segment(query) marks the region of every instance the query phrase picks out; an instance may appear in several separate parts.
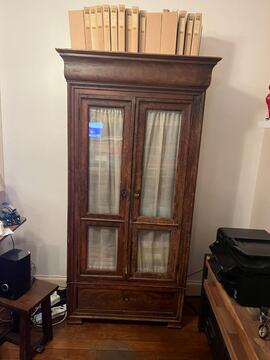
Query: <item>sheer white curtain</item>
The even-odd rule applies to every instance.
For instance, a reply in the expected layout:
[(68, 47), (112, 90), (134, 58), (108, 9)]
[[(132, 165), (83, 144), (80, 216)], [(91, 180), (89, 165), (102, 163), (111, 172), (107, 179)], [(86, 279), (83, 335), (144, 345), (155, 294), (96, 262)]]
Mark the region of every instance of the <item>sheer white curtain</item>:
[(104, 270), (108, 270), (115, 271), (117, 267), (117, 255), (118, 233), (118, 229), (114, 228), (104, 227), (94, 227), (90, 226), (88, 232), (88, 259), (87, 263), (89, 269)]
[[(122, 138), (123, 126), (123, 110), (114, 108), (100, 108), (92, 107), (89, 112), (89, 191), (88, 212), (95, 214), (118, 214), (119, 210), (121, 169)], [(116, 271), (117, 265), (118, 229), (115, 228), (90, 226), (88, 232), (88, 260), (87, 265), (89, 269)]]
[[(175, 188), (175, 181), (177, 165), (179, 141), (181, 124), (181, 112), (150, 110), (147, 114), (144, 150), (141, 203), (140, 213), (144, 216), (155, 217), (163, 217), (168, 218), (172, 217), (173, 203)], [(138, 272), (167, 273), (170, 243), (170, 232), (166, 231), (139, 231), (137, 270)]]
[(150, 110), (147, 114), (145, 141), (144, 149), (143, 170), (142, 184), (141, 207), (141, 215), (146, 216), (155, 216), (168, 218), (172, 216), (172, 205), (174, 194), (176, 169), (177, 165), (179, 139), (181, 123), (181, 112)]
[(138, 245), (138, 254), (137, 271), (143, 273), (143, 272), (158, 273), (166, 273), (168, 264), (169, 253), (170, 237), (170, 233), (167, 231), (151, 231), (144, 230), (139, 232)]
[(123, 130), (123, 112), (121, 109), (107, 108), (90, 108), (90, 129), (92, 124), (99, 124), (100, 127), (99, 134), (94, 137), (89, 136), (89, 212), (99, 214), (119, 214), (119, 208), (120, 183), (121, 171), (122, 134)]

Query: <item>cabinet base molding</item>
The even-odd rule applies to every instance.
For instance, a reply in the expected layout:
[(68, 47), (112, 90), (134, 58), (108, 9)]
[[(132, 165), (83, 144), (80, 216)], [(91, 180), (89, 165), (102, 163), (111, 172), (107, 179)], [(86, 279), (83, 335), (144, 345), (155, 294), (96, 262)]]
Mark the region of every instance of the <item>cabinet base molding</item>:
[(71, 315), (69, 317), (68, 315), (67, 322), (68, 324), (75, 325), (81, 325), (83, 321), (82, 318), (78, 317), (75, 317)]

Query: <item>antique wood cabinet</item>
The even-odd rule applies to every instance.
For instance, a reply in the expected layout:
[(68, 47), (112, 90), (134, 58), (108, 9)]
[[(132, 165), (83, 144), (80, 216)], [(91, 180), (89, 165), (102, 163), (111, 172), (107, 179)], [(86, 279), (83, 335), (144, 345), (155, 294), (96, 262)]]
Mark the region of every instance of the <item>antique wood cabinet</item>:
[(68, 151), (69, 155), (68, 188), (68, 306), (70, 322), (79, 322), (83, 319), (117, 319), (163, 321), (172, 326), (180, 326), (187, 271), (193, 207), (205, 96), (205, 92), (210, 83), (212, 70), (220, 58), (172, 56), (120, 53), (111, 53), (57, 49), (64, 61), (65, 75), (68, 85)]

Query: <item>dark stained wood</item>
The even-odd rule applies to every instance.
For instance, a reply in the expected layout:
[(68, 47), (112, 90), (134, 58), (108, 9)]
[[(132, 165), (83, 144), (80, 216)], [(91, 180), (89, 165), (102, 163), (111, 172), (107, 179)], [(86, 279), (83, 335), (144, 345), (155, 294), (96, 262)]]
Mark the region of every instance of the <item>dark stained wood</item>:
[[(213, 68), (221, 58), (111, 53), (62, 49), (56, 49), (64, 61), (65, 75), (68, 85), (68, 151), (69, 155), (68, 188), (68, 307), (70, 322), (78, 322), (82, 319), (145, 320), (168, 322), (172, 326), (181, 326), (182, 312), (188, 265), (190, 239), (204, 106), (205, 92), (210, 83)], [(142, 180), (142, 170), (146, 116), (148, 109), (181, 111), (181, 128), (173, 209), (171, 218), (147, 217), (139, 215)], [(122, 155), (120, 212), (116, 215), (100, 214), (89, 214), (88, 209), (88, 145), (88, 115), (90, 106), (113, 107), (124, 109), (124, 125)], [(171, 236), (168, 269), (166, 274), (142, 274), (137, 272), (137, 242), (139, 230), (168, 230)], [(87, 268), (87, 236), (89, 226), (107, 226), (118, 229), (118, 258), (116, 271), (105, 271), (91, 270)], [(131, 301), (122, 302), (124, 292)]]
[(32, 358), (32, 350), (30, 345), (31, 343), (31, 335), (30, 318), (29, 316), (26, 312), (25, 314), (21, 314), (20, 319), (20, 360), (31, 360)]
[(56, 49), (65, 62), (65, 76), (68, 81), (87, 81), (98, 84), (104, 83), (130, 86), (139, 86), (167, 88), (178, 88), (189, 87), (206, 88), (210, 85), (212, 69), (221, 58), (209, 57), (173, 56), (141, 54), (119, 53), (111, 53), (88, 51), (79, 51), (67, 49)]
[(259, 310), (255, 308), (251, 308), (239, 305), (235, 300), (228, 295), (221, 284), (217, 279), (209, 264), (207, 258), (205, 265), (207, 269), (203, 283), (204, 293), (205, 299), (209, 305), (210, 311), (205, 308), (206, 312), (201, 314), (199, 325), (205, 331), (210, 320), (213, 321), (213, 317), (221, 334), (220, 336), (224, 343), (229, 355), (228, 357), (232, 360), (244, 359), (249, 360), (263, 360), (270, 359), (270, 346), (269, 339), (261, 339), (258, 334), (258, 328), (260, 324), (259, 317)]
[(0, 297), (0, 306), (19, 312), (25, 312), (29, 313), (32, 310), (39, 304), (47, 297), (53, 293), (58, 287), (57, 285), (41, 280), (36, 279), (33, 284), (29, 291), (16, 300), (13, 300)]
[(52, 340), (53, 336), (52, 326), (51, 307), (50, 297), (48, 295), (42, 302), (41, 304), (42, 318), (43, 338), (42, 343), (46, 344), (48, 341)]
[[(14, 327), (7, 332), (2, 334), (1, 342), (8, 341), (20, 346), (20, 360), (31, 360), (36, 348), (44, 345), (52, 339), (52, 325), (51, 312), (50, 295), (59, 287), (53, 284), (40, 280), (36, 280), (30, 290), (25, 294), (16, 300), (12, 300), (3, 298), (0, 298), (0, 305), (8, 309), (13, 311)], [(32, 336), (31, 329), (31, 315), (35, 307), (41, 303), (42, 316), (43, 318), (43, 336), (37, 340)]]
[[(138, 360), (207, 360), (211, 359), (211, 353), (204, 333), (197, 332), (197, 317), (188, 307), (184, 307), (183, 327), (180, 331), (176, 329), (169, 329), (165, 326), (155, 326), (147, 324), (113, 323), (85, 322), (79, 326), (64, 324), (54, 327), (54, 338), (51, 342), (47, 344), (45, 351), (41, 354), (36, 354), (33, 360)], [(16, 360), (20, 357), (17, 347), (8, 343), (4, 343), (0, 348), (0, 360)], [(198, 309), (198, 301), (188, 298), (187, 301), (192, 303)]]

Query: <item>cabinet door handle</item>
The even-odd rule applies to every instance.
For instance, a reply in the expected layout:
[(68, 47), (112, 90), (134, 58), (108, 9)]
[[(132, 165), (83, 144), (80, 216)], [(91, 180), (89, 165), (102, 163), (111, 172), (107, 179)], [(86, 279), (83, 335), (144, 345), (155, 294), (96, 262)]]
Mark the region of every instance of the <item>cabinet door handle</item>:
[(124, 296), (123, 299), (123, 301), (128, 302), (129, 301), (129, 297), (128, 296)]
[(139, 197), (140, 199), (140, 192), (134, 192), (134, 198), (138, 199)]
[(120, 191), (120, 194), (121, 198), (126, 198), (128, 193), (127, 190), (124, 189)]

